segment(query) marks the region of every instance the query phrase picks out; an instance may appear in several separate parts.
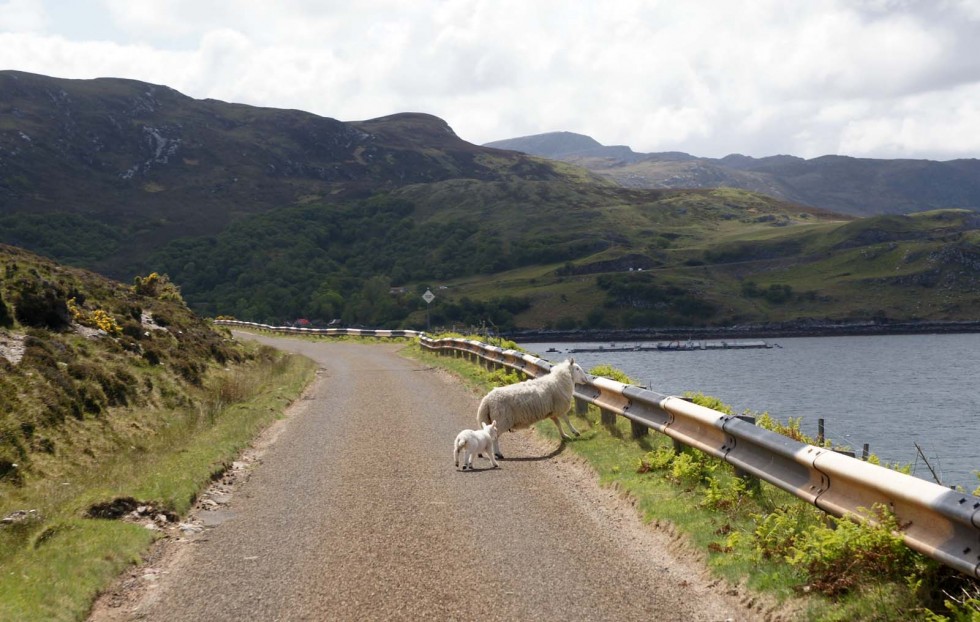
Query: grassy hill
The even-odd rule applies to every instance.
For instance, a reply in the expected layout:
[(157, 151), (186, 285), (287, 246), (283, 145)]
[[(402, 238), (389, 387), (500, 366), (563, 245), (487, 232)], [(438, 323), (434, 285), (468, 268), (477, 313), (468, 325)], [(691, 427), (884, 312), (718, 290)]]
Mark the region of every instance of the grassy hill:
[[(61, 455), (92, 438), (82, 432), (90, 422), (99, 422), (99, 433), (105, 433), (115, 410), (137, 408), (155, 411), (183, 406), (216, 368), (246, 363), (252, 356), (188, 310), (174, 285), (156, 277), (142, 279), (139, 285), (127, 286), (86, 271), (70, 268), (13, 247), (0, 244), (0, 370), (0, 481), (20, 482), (36, 471), (43, 472), (51, 457)], [(75, 457), (84, 463), (85, 451)], [(110, 443), (121, 440), (108, 438), (99, 441)], [(119, 429), (112, 434), (132, 435)]]
[(313, 362), (236, 342), (188, 310), (172, 283), (151, 274), (128, 286), (83, 270), (67, 267), (16, 248), (0, 245), (0, 568), (0, 620), (83, 620), (95, 596), (164, 533), (135, 521), (130, 512), (162, 516), (171, 528), (215, 476), (222, 474), (260, 430), (274, 421), (314, 375)]
[[(953, 210), (856, 218), (739, 189), (635, 189), (611, 183), (579, 166), (465, 143), (441, 120), (422, 113), (346, 123), (305, 113), (191, 99), (165, 87), (124, 80), (60, 80), (16, 72), (0, 72), (0, 240), (124, 280), (152, 272), (168, 275), (195, 313), (274, 323), (306, 320), (382, 327), (497, 326), (500, 330), (690, 328), (783, 322), (976, 321), (977, 219), (975, 211)], [(646, 156), (563, 133), (541, 147), (597, 158), (611, 149), (637, 164)], [(760, 166), (807, 169), (792, 157), (759, 160), (731, 157), (725, 166), (756, 175)], [(685, 166), (694, 160), (684, 154), (660, 154), (659, 161)], [(437, 299), (427, 307), (420, 297), (429, 288)]]
[(489, 181), (520, 179), (553, 180), (566, 178), (565, 166), (519, 154), (485, 149), (460, 140), (443, 120), (428, 115), (404, 113), (373, 120), (347, 123), (295, 110), (269, 109), (187, 97), (168, 87), (121, 79), (65, 80), (14, 71), (0, 71), (0, 242), (27, 248), (125, 280), (145, 270), (146, 253), (178, 237), (214, 235), (242, 217), (293, 205), (360, 198), (412, 184), (462, 178)]

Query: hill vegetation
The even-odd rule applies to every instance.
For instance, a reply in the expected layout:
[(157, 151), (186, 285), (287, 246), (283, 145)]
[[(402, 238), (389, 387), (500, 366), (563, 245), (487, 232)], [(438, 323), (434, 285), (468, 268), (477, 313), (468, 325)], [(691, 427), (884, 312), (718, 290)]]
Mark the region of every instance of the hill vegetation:
[[(169, 410), (186, 406), (215, 369), (244, 364), (255, 357), (190, 312), (173, 283), (154, 274), (128, 287), (86, 271), (68, 268), (12, 247), (0, 244), (0, 370), (0, 482), (17, 484), (44, 470), (48, 457), (72, 452), (80, 441), (72, 432), (93, 423), (107, 424), (117, 409)], [(84, 451), (76, 458), (86, 460)]]
[[(16, 72), (0, 72), (0, 240), (126, 281), (155, 272), (170, 278), (195, 313), (277, 324), (299, 321), (378, 327), (491, 326), (503, 331), (693, 329), (742, 325), (975, 321), (979, 253), (976, 211), (950, 209), (857, 218), (738, 189), (656, 189), (623, 187), (572, 164), (469, 144), (457, 137), (443, 120), (419, 113), (346, 123), (301, 112), (195, 100), (164, 87), (124, 80), (60, 80)], [(608, 149), (585, 137), (564, 134), (542, 138), (540, 147), (573, 155)], [(687, 154), (659, 154), (660, 162), (689, 163)], [(639, 163), (644, 157), (623, 146), (620, 156)], [(733, 158), (728, 165), (755, 170), (748, 160)], [(793, 158), (778, 158), (766, 166), (800, 164)], [(429, 306), (420, 297), (427, 288), (437, 296)]]

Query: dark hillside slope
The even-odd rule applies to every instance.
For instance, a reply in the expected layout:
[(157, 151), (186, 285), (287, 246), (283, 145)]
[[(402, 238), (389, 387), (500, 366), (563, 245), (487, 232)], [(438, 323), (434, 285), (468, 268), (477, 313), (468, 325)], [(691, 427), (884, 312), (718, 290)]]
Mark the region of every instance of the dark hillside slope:
[[(559, 179), (566, 175), (551, 163), (524, 155), (482, 148), (460, 140), (443, 120), (424, 114), (399, 114), (375, 120), (346, 123), (300, 111), (262, 108), (187, 97), (168, 87), (121, 79), (66, 80), (13, 71), (0, 71), (0, 240), (58, 257), (123, 279), (132, 276), (145, 252), (179, 236), (215, 234), (243, 215), (306, 202), (360, 198), (406, 185), (458, 178), (492, 181), (512, 178)], [(81, 230), (85, 239), (80, 246), (75, 243)]]

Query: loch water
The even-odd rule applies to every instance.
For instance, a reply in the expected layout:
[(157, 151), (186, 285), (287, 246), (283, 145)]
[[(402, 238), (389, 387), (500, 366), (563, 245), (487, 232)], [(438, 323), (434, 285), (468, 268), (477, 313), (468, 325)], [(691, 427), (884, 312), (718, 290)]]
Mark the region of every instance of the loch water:
[(553, 363), (572, 356), (587, 370), (603, 363), (622, 370), (638, 384), (665, 395), (681, 395), (691, 392), (714, 396), (732, 407), (735, 412), (767, 412), (784, 423), (789, 418), (802, 418), (801, 429), (816, 438), (819, 418), (825, 421), (825, 438), (861, 453), (864, 442), (886, 464), (911, 465), (914, 475), (934, 482), (927, 460), (943, 484), (973, 491), (980, 483), (976, 472), (980, 470), (980, 334), (914, 335), (782, 338), (764, 340), (772, 347), (755, 349), (712, 349), (684, 351), (655, 351), (651, 342), (521, 343), (521, 347)]

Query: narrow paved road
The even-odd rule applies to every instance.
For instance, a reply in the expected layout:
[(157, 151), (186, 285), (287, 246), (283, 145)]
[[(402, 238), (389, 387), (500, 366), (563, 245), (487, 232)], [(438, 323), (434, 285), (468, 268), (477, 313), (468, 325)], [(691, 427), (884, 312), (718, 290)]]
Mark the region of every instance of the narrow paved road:
[(312, 393), (297, 404), (281, 432), (227, 506), (230, 518), (188, 543), (167, 569), (155, 569), (153, 590), (139, 604), (92, 618), (166, 621), (321, 620), (744, 620), (764, 617), (712, 583), (691, 563), (669, 553), (670, 538), (641, 527), (611, 492), (599, 490), (583, 468), (527, 432), (504, 435), (502, 468), (460, 472), (452, 466), (451, 443), (460, 429), (473, 426), (478, 398), (443, 372), (396, 355), (399, 346), (319, 342), (248, 336), (314, 358), (324, 370)]

